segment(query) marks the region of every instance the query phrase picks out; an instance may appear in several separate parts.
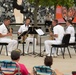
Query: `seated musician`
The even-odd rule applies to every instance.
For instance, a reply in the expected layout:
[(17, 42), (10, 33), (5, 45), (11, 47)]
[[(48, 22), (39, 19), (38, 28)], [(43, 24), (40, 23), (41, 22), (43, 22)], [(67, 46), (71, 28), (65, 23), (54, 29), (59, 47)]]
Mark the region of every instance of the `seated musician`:
[[(17, 48), (17, 40), (12, 39), (12, 32), (11, 27), (8, 31), (8, 25), (9, 27), (11, 18), (9, 17), (5, 17), (3, 22), (1, 26), (0, 24), (0, 42), (8, 43), (7, 48), (9, 57), (11, 54), (11, 52), (12, 50)], [(5, 54), (6, 56), (6, 51)]]
[[(35, 44), (35, 49), (36, 47), (36, 38), (34, 42), (33, 39), (34, 38), (32, 34), (31, 36), (30, 33), (26, 39), (25, 36), (26, 38), (26, 34), (24, 37), (22, 36), (23, 39), (21, 40), (24, 40), (26, 43), (26, 48), (25, 53), (26, 55), (29, 47), (29, 43), (31, 42)], [(18, 33), (19, 35), (26, 31), (28, 31), (29, 34), (28, 28), (30, 27), (30, 22), (31, 22), (30, 18), (26, 18), (25, 20), (25, 24), (21, 26), (20, 27), (18, 31)]]
[[(54, 40), (47, 40), (44, 42), (45, 48), (45, 54), (48, 56), (50, 56), (50, 52), (51, 50), (50, 49), (52, 48), (50, 48), (52, 44), (60, 44), (62, 41), (62, 39), (64, 35), (64, 29), (59, 23), (58, 25), (58, 20), (53, 20), (52, 23), (53, 27), (54, 25), (53, 29), (53, 33), (49, 33), (51, 34), (49, 35), (54, 37)], [(56, 53), (56, 49), (54, 47), (52, 51), (52, 56), (57, 56)]]
[(73, 24), (72, 26), (72, 21), (71, 20), (67, 20), (66, 23), (66, 27), (65, 34), (70, 34), (71, 35), (70, 39), (69, 43), (70, 41), (70, 43), (75, 42), (75, 30)]

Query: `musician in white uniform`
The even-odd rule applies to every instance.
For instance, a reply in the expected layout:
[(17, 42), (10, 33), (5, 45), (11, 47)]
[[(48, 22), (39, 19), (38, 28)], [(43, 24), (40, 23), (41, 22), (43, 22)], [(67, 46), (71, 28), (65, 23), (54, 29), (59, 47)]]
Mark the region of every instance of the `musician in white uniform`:
[[(51, 46), (53, 44), (60, 44), (62, 41), (62, 39), (64, 35), (64, 28), (60, 25), (58, 24), (58, 20), (53, 20), (52, 23), (53, 27), (54, 25), (53, 31), (54, 32), (49, 34), (55, 38), (55, 40), (47, 40), (44, 42), (46, 54), (48, 56), (50, 56)], [(55, 47), (52, 51), (54, 57), (55, 55), (56, 57), (56, 51)]]
[[(12, 34), (11, 32), (8, 32), (7, 26), (9, 26), (10, 22), (10, 18), (8, 17), (4, 19), (3, 23), (0, 27), (0, 42), (4, 42), (8, 43), (7, 50), (8, 50), (8, 54), (9, 56), (11, 51), (16, 49), (17, 47), (17, 41), (13, 39), (9, 38), (13, 35)], [(6, 53), (5, 54), (6, 56)]]
[[(34, 47), (36, 48), (36, 38), (33, 37), (35, 36), (30, 34), (25, 40), (26, 43), (26, 47), (25, 54), (27, 54), (29, 46), (30, 41), (31, 42), (34, 43)], [(19, 35), (25, 31), (28, 31), (28, 29), (30, 26), (30, 20), (31, 22), (30, 18), (26, 18), (25, 20), (25, 24), (21, 26), (20, 27), (18, 31), (18, 33)], [(35, 38), (35, 42), (34, 40)]]
[(72, 23), (71, 20), (67, 20), (66, 23), (67, 28), (66, 29), (65, 34), (71, 34), (70, 41), (69, 40), (70, 43), (75, 42), (75, 30), (73, 26), (72, 27)]

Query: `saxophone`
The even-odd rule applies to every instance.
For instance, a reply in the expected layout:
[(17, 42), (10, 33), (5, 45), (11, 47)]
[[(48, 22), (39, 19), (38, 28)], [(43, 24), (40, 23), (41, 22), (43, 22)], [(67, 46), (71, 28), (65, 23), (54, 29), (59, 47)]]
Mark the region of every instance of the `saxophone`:
[[(13, 28), (9, 27), (8, 30), (8, 32), (12, 34), (13, 32)], [(12, 39), (13, 39), (13, 35), (9, 37), (11, 38)]]
[[(48, 29), (50, 34), (51, 32), (53, 34), (51, 25)], [(56, 39), (53, 37), (55, 36), (50, 35), (49, 39), (52, 40)]]
[(27, 38), (29, 34), (28, 35), (29, 31), (24, 31), (22, 34), (18, 35), (18, 39), (21, 39), (19, 40), (21, 43), (25, 42), (25, 41)]
[(21, 36), (21, 40), (22, 38), (21, 43), (25, 42), (26, 38), (27, 40), (28, 34), (27, 32), (26, 35)]

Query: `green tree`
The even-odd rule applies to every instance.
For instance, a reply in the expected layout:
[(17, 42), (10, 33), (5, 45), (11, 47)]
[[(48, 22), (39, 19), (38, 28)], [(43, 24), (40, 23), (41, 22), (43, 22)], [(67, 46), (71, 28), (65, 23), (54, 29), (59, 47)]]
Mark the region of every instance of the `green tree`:
[(52, 4), (54, 7), (54, 13), (55, 11), (54, 15), (55, 13), (54, 19), (56, 15), (56, 9), (57, 5), (65, 6), (68, 10), (69, 7), (72, 7), (74, 3), (74, 0), (51, 0)]
[(33, 11), (34, 15), (34, 26), (37, 26), (37, 14), (39, 5), (47, 7), (45, 6), (54, 6), (54, 13), (55, 11), (54, 15), (56, 12), (56, 6), (59, 5), (66, 6), (68, 8), (72, 6), (73, 6), (74, 0), (27, 0), (29, 3), (34, 5), (34, 13)]

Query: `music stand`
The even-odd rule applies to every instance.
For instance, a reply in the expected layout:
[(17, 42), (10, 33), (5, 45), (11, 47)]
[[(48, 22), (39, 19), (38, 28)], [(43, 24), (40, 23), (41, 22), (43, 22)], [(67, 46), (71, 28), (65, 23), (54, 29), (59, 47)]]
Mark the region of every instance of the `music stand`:
[(35, 51), (35, 45), (34, 47), (35, 43), (34, 44), (35, 40), (35, 34), (38, 34), (35, 29), (42, 28), (40, 27), (35, 27), (31, 26), (33, 27), (29, 27), (28, 32), (29, 30), (29, 34), (34, 34), (33, 41), (33, 53), (29, 53), (29, 54), (33, 54), (33, 55), (37, 54)]
[[(17, 37), (19, 38), (17, 39), (21, 39), (21, 36), (23, 36), (29, 33), (29, 31), (25, 31)], [(20, 54), (24, 56), (25, 55), (24, 50), (24, 42), (22, 43), (23, 45), (23, 52), (24, 53)]]
[(41, 52), (41, 36), (45, 34), (44, 33), (41, 29), (36, 29), (36, 31), (40, 37), (40, 53), (35, 56), (35, 57), (38, 56), (42, 57)]

